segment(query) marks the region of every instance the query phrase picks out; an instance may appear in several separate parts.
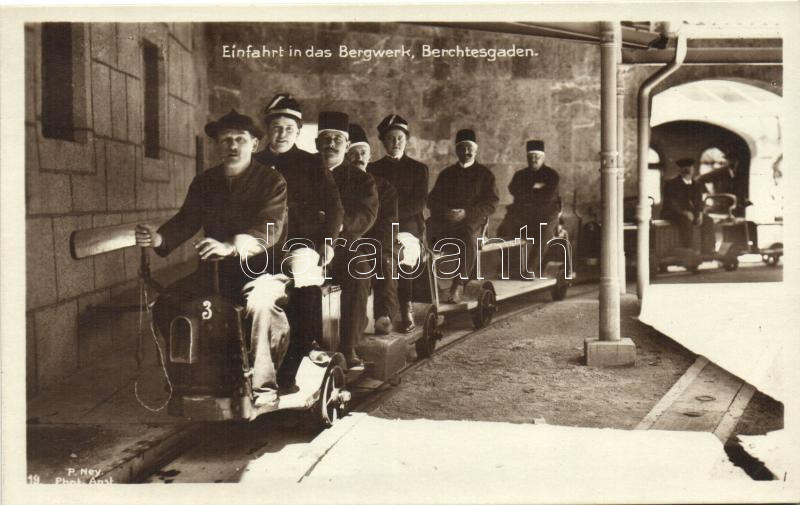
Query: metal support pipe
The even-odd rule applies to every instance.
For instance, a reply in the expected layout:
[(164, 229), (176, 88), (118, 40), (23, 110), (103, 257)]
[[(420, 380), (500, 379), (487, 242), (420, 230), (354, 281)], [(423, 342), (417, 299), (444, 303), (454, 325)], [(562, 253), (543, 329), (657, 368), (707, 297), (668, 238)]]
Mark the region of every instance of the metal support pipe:
[(638, 113), (637, 123), (638, 135), (638, 174), (637, 237), (637, 296), (641, 299), (644, 291), (649, 283), (649, 241), (651, 210), (648, 200), (646, 182), (648, 167), (648, 158), (650, 143), (650, 95), (655, 86), (664, 80), (681, 66), (686, 56), (687, 50), (687, 42), (685, 36), (679, 34), (673, 61), (652, 75), (640, 86), (637, 97)]
[[(689, 48), (682, 65), (781, 65), (783, 61), (783, 47), (709, 47)], [(629, 49), (623, 49), (623, 60), (624, 64), (649, 65), (665, 65), (673, 62), (675, 50), (671, 49), (653, 49), (649, 50)]]
[(616, 123), (617, 117), (617, 55), (620, 50), (620, 41), (613, 22), (600, 22), (599, 26), (601, 37), (601, 179), (602, 217), (602, 238), (599, 304), (599, 340), (604, 341), (620, 341), (620, 300), (618, 270), (617, 237), (617, 127)]
[[(620, 44), (620, 49), (617, 53), (617, 85), (616, 89), (617, 95), (617, 165), (618, 169), (617, 176), (617, 219), (618, 231), (617, 236), (618, 258), (618, 270), (620, 295), (625, 295), (627, 282), (626, 275), (626, 259), (624, 247), (624, 185), (625, 175), (624, 152), (624, 128), (625, 124), (624, 107), (624, 99), (625, 89), (622, 68), (622, 53)], [(615, 33), (617, 37), (621, 37), (621, 28), (618, 23)]]

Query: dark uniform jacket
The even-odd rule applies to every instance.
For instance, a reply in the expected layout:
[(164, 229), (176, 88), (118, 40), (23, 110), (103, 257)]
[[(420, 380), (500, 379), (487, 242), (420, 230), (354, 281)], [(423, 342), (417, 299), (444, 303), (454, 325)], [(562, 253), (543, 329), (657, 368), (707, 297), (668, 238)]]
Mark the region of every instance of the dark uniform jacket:
[(345, 162), (331, 170), (332, 174), (339, 191), (344, 211), (344, 219), (341, 237), (348, 241), (348, 249), (351, 242), (363, 236), (374, 224), (378, 213), (379, 201), (377, 187), (372, 176)]
[[(514, 200), (508, 212), (518, 212), (528, 216), (535, 216), (543, 218), (557, 215), (558, 211), (559, 199), (558, 191), (559, 179), (558, 173), (547, 165), (543, 165), (536, 171), (528, 167), (518, 171), (513, 176), (508, 188)], [(536, 189), (532, 187), (537, 183), (544, 183), (543, 187)]]
[(447, 226), (448, 221), (445, 215), (448, 210), (460, 208), (466, 210), (466, 218), (457, 226), (466, 226), (474, 233), (479, 232), (484, 222), (495, 210), (499, 199), (494, 174), (486, 167), (476, 162), (468, 168), (464, 168), (459, 164), (452, 165), (444, 169), (439, 175), (433, 189), (428, 198), (428, 206), (431, 210), (431, 218), (438, 223)]
[(396, 190), (398, 198), (398, 205), (399, 231), (411, 233), (417, 237), (421, 237), (424, 229), (424, 223), (423, 212), (425, 208), (428, 192), (428, 183), (429, 171), (427, 165), (426, 165), (405, 155), (398, 160), (388, 156), (369, 164), (367, 171), (371, 174), (385, 178)]
[(667, 181), (665, 184), (663, 192), (663, 203), (661, 217), (667, 220), (675, 220), (680, 219), (684, 211), (690, 211), (695, 218), (702, 210), (702, 185), (695, 180), (690, 184), (686, 184), (680, 175)]
[(382, 247), (382, 251), (385, 256), (391, 254), (391, 250), (393, 238), (392, 233), (392, 224), (398, 222), (398, 196), (394, 187), (385, 179), (379, 176), (373, 175), (377, 190), (379, 201), (378, 213), (374, 224), (367, 232), (365, 236), (379, 241)]
[(256, 160), (267, 166), (274, 166), (284, 178), (287, 184), (289, 213), (287, 238), (305, 238), (311, 240), (320, 251), (326, 237), (336, 239), (339, 235), (343, 220), (344, 214), (337, 187), (330, 172), (322, 167), (319, 157), (311, 153), (301, 150), (295, 145), (286, 153), (274, 154), (268, 148), (256, 154)]
[[(264, 241), (267, 248), (280, 247), (286, 237), (287, 203), (287, 186), (284, 179), (277, 170), (254, 161), (244, 172), (234, 177), (226, 177), (222, 165), (215, 166), (196, 176), (190, 184), (186, 198), (179, 212), (157, 230), (163, 237), (162, 245), (154, 250), (161, 256), (165, 256), (194, 235), (202, 228), (206, 236), (228, 243), (236, 234), (248, 234)], [(238, 259), (224, 259), (220, 272), (223, 277), (235, 277), (234, 284), (244, 282), (248, 279), (239, 275), (241, 271)], [(261, 272), (266, 255), (262, 254), (248, 260), (252, 272)]]

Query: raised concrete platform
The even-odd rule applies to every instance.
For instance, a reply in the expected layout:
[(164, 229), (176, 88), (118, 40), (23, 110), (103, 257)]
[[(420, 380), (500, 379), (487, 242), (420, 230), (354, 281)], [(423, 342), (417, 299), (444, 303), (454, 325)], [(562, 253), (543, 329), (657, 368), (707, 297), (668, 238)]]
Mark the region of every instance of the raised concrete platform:
[(597, 338), (589, 338), (584, 341), (584, 354), (587, 366), (626, 366), (635, 364), (636, 352), (636, 348), (632, 338), (622, 338), (618, 341), (603, 341)]
[(333, 489), (335, 494), (325, 496), (338, 504), (346, 495), (353, 503), (392, 502), (415, 503), (449, 502), (457, 503), (625, 502), (708, 500), (740, 500), (742, 496), (758, 497), (790, 495), (781, 483), (771, 486), (754, 482), (728, 460), (721, 443), (710, 433), (617, 430), (530, 424), (495, 423), (466, 421), (388, 420), (357, 413), (321, 435), (300, 454), (293, 454), (292, 464), (283, 465), (271, 454), (253, 462), (244, 482), (264, 482), (265, 478), (299, 482), (301, 489)]
[[(693, 352), (699, 354), (773, 398), (785, 402), (793, 397), (792, 377), (798, 358), (796, 339), (800, 318), (797, 309), (796, 290), (783, 282), (752, 282), (748, 283), (678, 284), (651, 284), (644, 293), (639, 319)], [(680, 300), (680, 307), (676, 307), (676, 300)]]

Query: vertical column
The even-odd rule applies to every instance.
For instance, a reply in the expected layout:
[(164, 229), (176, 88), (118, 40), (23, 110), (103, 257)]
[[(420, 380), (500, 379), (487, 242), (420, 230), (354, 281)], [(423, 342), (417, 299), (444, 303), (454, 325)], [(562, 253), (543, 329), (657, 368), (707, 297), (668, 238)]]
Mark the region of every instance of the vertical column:
[(617, 184), (617, 215), (618, 231), (617, 235), (619, 287), (620, 295), (626, 295), (626, 259), (624, 247), (624, 185), (625, 175), (624, 152), (624, 128), (625, 124), (624, 105), (624, 96), (625, 92), (622, 68), (622, 47), (621, 26), (618, 22), (615, 26), (615, 37), (618, 41), (616, 54), (617, 70), (617, 81), (616, 85), (617, 99)]
[(637, 296), (641, 301), (644, 291), (650, 282), (650, 270), (657, 265), (650, 265), (649, 251), (650, 247), (650, 222), (652, 210), (647, 198), (646, 178), (648, 167), (648, 157), (650, 142), (649, 93), (650, 87), (643, 84), (640, 89), (638, 99), (638, 109), (637, 123), (638, 137), (637, 141), (638, 163), (638, 183), (637, 226), (637, 260)]
[(618, 235), (619, 229), (618, 210), (617, 115), (617, 55), (620, 49), (621, 39), (613, 22), (601, 22), (598, 27), (601, 35), (601, 172), (602, 228), (601, 267), (599, 302), (599, 338), (586, 339), (583, 345), (587, 366), (615, 366), (635, 363), (635, 346), (631, 338), (620, 338), (620, 287), (618, 273), (619, 258), (618, 247)]
[(615, 341), (620, 339), (620, 317), (617, 232), (618, 227), (617, 212), (617, 124), (616, 89), (618, 40), (615, 36), (614, 22), (601, 22), (601, 170), (602, 230), (600, 291), (600, 339), (606, 341)]

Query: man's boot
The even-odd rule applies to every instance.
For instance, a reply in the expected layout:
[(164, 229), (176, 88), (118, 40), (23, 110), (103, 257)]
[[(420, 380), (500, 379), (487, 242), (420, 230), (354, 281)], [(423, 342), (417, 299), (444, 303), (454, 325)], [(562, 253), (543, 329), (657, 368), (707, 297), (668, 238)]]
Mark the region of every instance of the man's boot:
[(391, 319), (387, 316), (381, 316), (375, 320), (374, 325), (375, 333), (378, 334), (386, 335), (390, 333), (392, 328), (392, 324)]
[(450, 289), (448, 301), (446, 302), (456, 304), (461, 303), (463, 297), (464, 289), (464, 285), (457, 282), (453, 282)]
[(364, 366), (364, 362), (356, 353), (354, 349), (349, 351), (343, 352), (345, 357), (347, 366), (350, 369), (356, 368)]
[(409, 333), (416, 328), (414, 321), (414, 313), (413, 302), (408, 302), (404, 303), (401, 312), (401, 317), (402, 321), (400, 330), (405, 333)]

